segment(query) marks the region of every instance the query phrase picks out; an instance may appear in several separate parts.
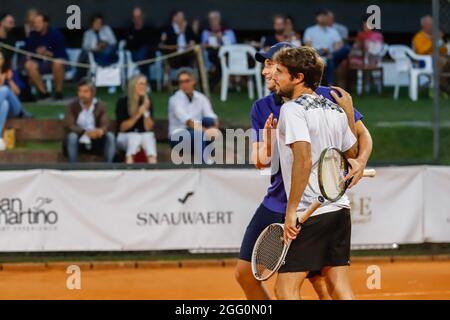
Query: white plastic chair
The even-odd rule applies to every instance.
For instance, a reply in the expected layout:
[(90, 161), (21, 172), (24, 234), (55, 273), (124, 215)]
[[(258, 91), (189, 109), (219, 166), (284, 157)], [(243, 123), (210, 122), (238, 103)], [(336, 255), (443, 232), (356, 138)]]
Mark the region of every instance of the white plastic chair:
[(109, 92), (114, 92), (116, 88), (121, 86), (125, 84), (126, 80), (124, 66), (124, 51), (123, 49), (124, 45), (121, 40), (119, 44), (118, 55), (118, 61), (111, 65), (103, 67), (98, 65), (95, 60), (94, 55), (92, 51), (88, 52), (89, 61), (90, 67), (90, 73), (93, 78), (96, 87), (109, 87)]
[(250, 99), (254, 99), (254, 84), (256, 84), (257, 95), (259, 99), (262, 97), (261, 72), (261, 64), (255, 63), (255, 67), (250, 68), (248, 64), (248, 56), (254, 57), (256, 50), (251, 46), (243, 44), (235, 44), (221, 47), (218, 54), (220, 59), (222, 71), (221, 94), (221, 101), (226, 101), (229, 87), (229, 79), (231, 75), (242, 76), (247, 76), (248, 80), (247, 82)]
[[(409, 96), (413, 101), (417, 101), (418, 97), (418, 91), (419, 81), (421, 76), (427, 76), (430, 80), (430, 85), (432, 84), (431, 80), (432, 80), (433, 69), (432, 64), (432, 57), (429, 55), (421, 55), (417, 54), (410, 48), (404, 45), (391, 45), (389, 48), (389, 54), (395, 62), (395, 68), (397, 75), (397, 80), (394, 91), (394, 98), (398, 99), (400, 83), (400, 78), (401, 74), (408, 74), (409, 78)], [(422, 62), (423, 66), (416, 66), (417, 62)]]

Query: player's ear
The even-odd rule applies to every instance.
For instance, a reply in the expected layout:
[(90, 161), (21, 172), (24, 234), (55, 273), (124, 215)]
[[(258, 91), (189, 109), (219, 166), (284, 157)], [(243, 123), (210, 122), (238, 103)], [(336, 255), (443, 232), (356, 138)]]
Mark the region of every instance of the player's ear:
[(303, 82), (304, 82), (304, 74), (302, 73), (298, 73), (294, 80), (295, 84), (299, 84)]

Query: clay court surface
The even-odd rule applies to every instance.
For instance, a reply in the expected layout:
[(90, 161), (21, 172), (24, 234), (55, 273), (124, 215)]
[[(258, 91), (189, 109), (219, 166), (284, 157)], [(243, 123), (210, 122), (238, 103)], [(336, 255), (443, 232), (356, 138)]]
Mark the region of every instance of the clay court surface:
[[(52, 267), (26, 266), (22, 268), (4, 266), (0, 274), (0, 299), (244, 299), (244, 296), (234, 279), (233, 270), (233, 261), (206, 264), (196, 262), (190, 265), (186, 263), (181, 268), (178, 264), (158, 265), (132, 264), (128, 265), (106, 264), (95, 266), (81, 264), (81, 290), (67, 290), (66, 281), (68, 275), (65, 271), (67, 263), (60, 263)], [(351, 269), (351, 278), (355, 294), (357, 299), (450, 299), (450, 260), (443, 261), (381, 261), (353, 262)], [(381, 270), (381, 289), (369, 290), (366, 285), (368, 276), (367, 267), (371, 265), (378, 265)], [(302, 290), (303, 298), (316, 300), (316, 296), (308, 282)], [(267, 283), (273, 291), (273, 280)]]

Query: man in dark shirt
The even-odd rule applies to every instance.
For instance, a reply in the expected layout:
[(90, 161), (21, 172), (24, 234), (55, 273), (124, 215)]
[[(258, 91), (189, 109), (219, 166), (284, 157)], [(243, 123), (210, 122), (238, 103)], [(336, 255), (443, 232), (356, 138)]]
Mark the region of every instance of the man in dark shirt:
[[(33, 21), (35, 31), (31, 32), (29, 37), (26, 41), (26, 50), (45, 56), (58, 59), (67, 59), (67, 54), (65, 48), (64, 39), (62, 33), (57, 29), (49, 27), (49, 18), (42, 14), (38, 14)], [(42, 74), (52, 73), (54, 82), (55, 92), (54, 100), (59, 100), (63, 99), (63, 93), (62, 95), (65, 68), (63, 63), (59, 60), (53, 61), (48, 61), (35, 59), (28, 57), (24, 66), (31, 81), (35, 85), (39, 92), (39, 98), (44, 99), (48, 97), (49, 95), (41, 77)]]
[[(180, 11), (175, 11), (171, 16), (171, 23), (161, 35), (161, 48), (164, 52), (166, 54), (184, 50), (195, 44), (195, 36), (191, 28), (188, 24), (185, 18), (184, 12)], [(169, 59), (169, 64), (172, 69), (178, 69), (182, 67), (193, 67), (194, 57), (192, 51), (191, 54), (186, 54)]]
[[(131, 53), (133, 61), (140, 61), (151, 58), (155, 57), (155, 51), (157, 50), (158, 42), (157, 38), (153, 29), (145, 25), (145, 16), (140, 7), (133, 8), (132, 17), (132, 27), (129, 29), (127, 38), (126, 39), (127, 44), (127, 48)], [(144, 65), (139, 67), (141, 73), (146, 75), (148, 72), (148, 65)]]
[(277, 43), (286, 41), (285, 29), (286, 25), (286, 20), (285, 16), (281, 15), (275, 15), (273, 19), (273, 27), (274, 33), (265, 37), (263, 47), (266, 51), (271, 47)]
[[(5, 13), (0, 16), (0, 42), (11, 46), (15, 46), (16, 40), (12, 33), (12, 31), (15, 26), (15, 20), (13, 16), (9, 13)], [(13, 55), (13, 51), (4, 48), (0, 48), (0, 50), (3, 54), (5, 61), (4, 68), (8, 70), (11, 66), (11, 62)]]

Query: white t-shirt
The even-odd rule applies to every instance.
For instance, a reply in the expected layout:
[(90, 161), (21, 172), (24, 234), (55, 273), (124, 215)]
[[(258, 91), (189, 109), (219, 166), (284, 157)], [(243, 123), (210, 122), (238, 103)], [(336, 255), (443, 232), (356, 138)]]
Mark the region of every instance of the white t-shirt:
[[(356, 139), (349, 126), (346, 114), (340, 107), (322, 96), (304, 94), (298, 98), (285, 103), (282, 107), (280, 113), (277, 134), (277, 138), (280, 155), (280, 160), (283, 180), (287, 196), (289, 197), (291, 186), (291, 174), (293, 162), (293, 155), (290, 145), (295, 142), (304, 141), (311, 144), (311, 153), (313, 166), (309, 180), (301, 199), (297, 211), (303, 211), (320, 195), (321, 195), (318, 182), (318, 162), (322, 151), (326, 148), (331, 147), (335, 147), (345, 152), (349, 149), (356, 143)], [(345, 194), (341, 199), (334, 203), (325, 205), (318, 209), (313, 215), (340, 210), (342, 208), (350, 208), (348, 198)]]
[(178, 90), (170, 97), (168, 106), (169, 130), (169, 139), (175, 131), (187, 128), (186, 123), (189, 120), (201, 123), (202, 119), (205, 117), (217, 119), (217, 115), (213, 111), (210, 101), (207, 97), (198, 91), (194, 91), (191, 101), (186, 94), (182, 90)]
[(342, 39), (336, 29), (329, 27), (322, 27), (318, 25), (313, 26), (309, 27), (305, 30), (304, 37), (304, 43), (311, 42), (311, 46), (317, 50), (323, 49), (327, 49), (331, 52), (335, 51), (334, 48), (334, 44), (338, 42), (342, 42)]

